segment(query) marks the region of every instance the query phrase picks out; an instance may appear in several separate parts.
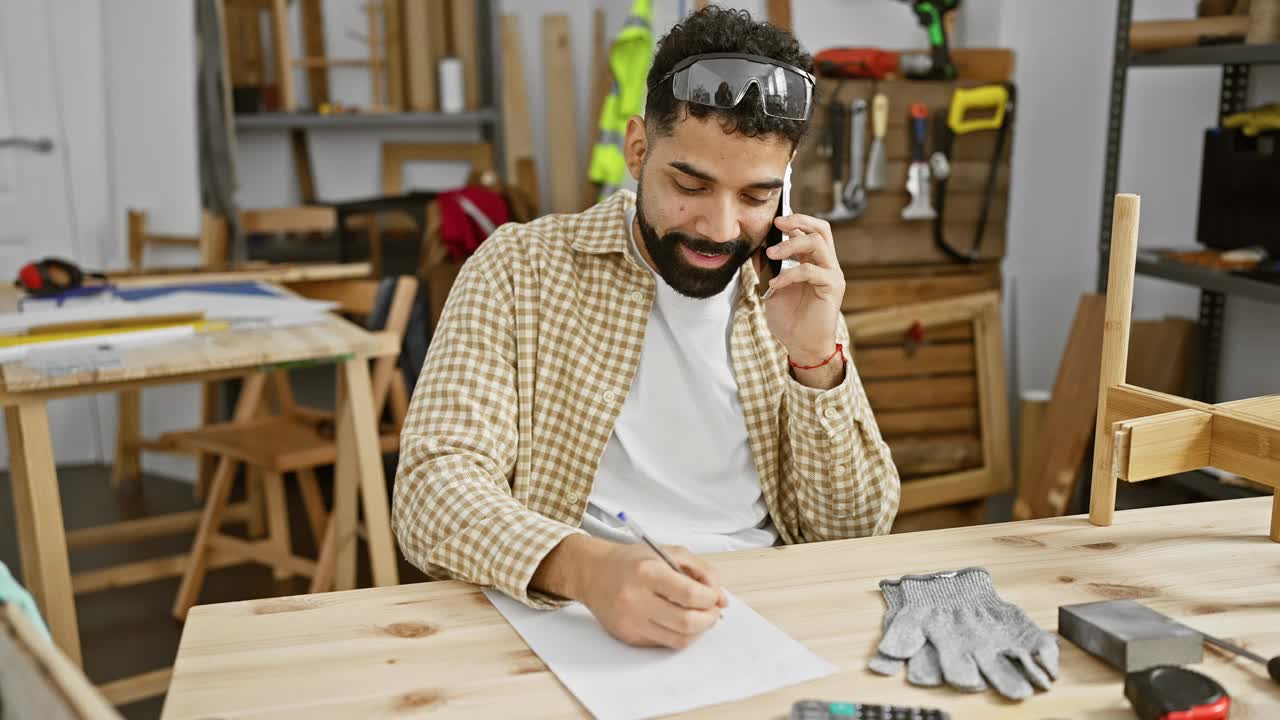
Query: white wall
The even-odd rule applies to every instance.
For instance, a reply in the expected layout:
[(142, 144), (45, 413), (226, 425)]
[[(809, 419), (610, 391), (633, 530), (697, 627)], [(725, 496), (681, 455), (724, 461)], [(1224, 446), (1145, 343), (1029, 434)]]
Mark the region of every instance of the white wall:
[[(157, 232), (194, 235), (199, 230), (200, 208), (195, 103), (195, 49), (193, 3), (188, 0), (131, 0), (127, 2), (102, 2), (103, 85), (107, 104), (106, 122), (111, 224), (101, 255), (106, 267), (121, 267), (127, 264), (125, 222), (128, 208), (147, 210), (150, 228)], [(195, 385), (146, 389), (142, 395), (143, 433), (149, 435), (198, 424), (199, 393)], [(182, 457), (145, 453), (143, 463), (146, 471), (179, 477), (194, 478), (194, 462)], [(98, 403), (105, 437), (105, 453), (108, 463), (113, 457), (116, 404), (113, 396), (103, 396)], [(190, 250), (161, 248), (148, 250), (147, 263), (156, 265), (193, 264), (198, 260)]]

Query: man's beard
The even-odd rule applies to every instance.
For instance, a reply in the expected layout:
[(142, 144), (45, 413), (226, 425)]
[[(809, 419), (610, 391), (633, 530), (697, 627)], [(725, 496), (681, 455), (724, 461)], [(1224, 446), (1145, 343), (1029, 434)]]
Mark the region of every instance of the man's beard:
[[(638, 187), (636, 217), (645, 246), (659, 274), (669, 286), (681, 294), (696, 299), (703, 299), (715, 296), (724, 290), (740, 268), (763, 243), (743, 236), (729, 242), (717, 242), (675, 231), (659, 236), (655, 228), (647, 222), (642, 203), (643, 192)], [(700, 268), (689, 263), (680, 250), (681, 245), (709, 256), (728, 255), (729, 259), (718, 268)]]

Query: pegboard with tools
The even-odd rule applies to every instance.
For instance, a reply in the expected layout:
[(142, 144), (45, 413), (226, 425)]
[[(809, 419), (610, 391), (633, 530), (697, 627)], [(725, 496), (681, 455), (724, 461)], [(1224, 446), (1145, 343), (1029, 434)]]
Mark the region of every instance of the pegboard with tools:
[[(927, 216), (906, 220), (903, 210), (913, 205), (908, 183), (913, 156), (911, 107), (923, 109), (925, 137), (922, 156), (930, 172), (924, 187), (927, 205), (938, 206), (937, 153), (945, 138), (944, 126), (957, 89), (1011, 87), (1004, 81), (962, 78), (955, 81), (832, 79), (820, 78), (817, 90), (819, 101), (809, 132), (798, 149), (794, 167), (793, 205), (799, 212), (829, 218), (841, 263), (847, 267), (930, 264), (958, 262), (936, 242), (934, 221)], [(955, 134), (946, 162), (945, 209), (941, 229), (948, 244), (979, 261), (999, 261), (1005, 254), (1011, 152), (1016, 112), (1006, 112), (1002, 130), (983, 129)], [(883, 141), (883, 187), (866, 186), (875, 173), (876, 104), (887, 105)], [(866, 189), (860, 214), (852, 218), (848, 202), (836, 202), (835, 187), (846, 191), (842, 200), (849, 199), (848, 185), (859, 183)], [(975, 252), (975, 233), (985, 205), (987, 219)], [(853, 136), (861, 136), (860, 153), (851, 148)], [(991, 119), (979, 108), (976, 115)], [(990, 176), (990, 201), (986, 199)], [(1012, 69), (1012, 59), (1003, 65)], [(990, 174), (994, 158), (995, 174)]]

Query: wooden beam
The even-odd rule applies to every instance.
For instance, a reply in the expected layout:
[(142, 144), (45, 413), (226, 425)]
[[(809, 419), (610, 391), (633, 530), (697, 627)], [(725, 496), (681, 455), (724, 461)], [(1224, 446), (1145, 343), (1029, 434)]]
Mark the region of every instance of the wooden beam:
[(1140, 208), (1139, 196), (1130, 194), (1117, 194), (1114, 200), (1114, 208), (1102, 354), (1098, 396), (1098, 416), (1096, 420), (1090, 508), (1090, 520), (1094, 525), (1110, 526), (1114, 520), (1116, 479), (1112, 465), (1112, 427), (1107, 423), (1109, 390), (1125, 382), (1127, 363)]
[[(67, 532), (67, 546), (70, 551), (105, 544), (121, 543), (179, 534), (193, 530), (198, 526), (201, 510), (184, 511), (97, 526)], [(235, 503), (228, 506), (224, 516), (226, 521), (245, 521), (248, 516), (248, 506), (244, 503)]]
[(227, 553), (240, 556), (241, 560), (247, 559), (268, 566), (286, 569), (295, 574), (311, 577), (315, 574), (316, 563), (281, 550), (276, 547), (271, 539), (260, 541), (248, 541), (230, 536), (218, 534), (209, 539), (209, 545), (215, 550), (221, 550)]
[(1123, 384), (1106, 389), (1106, 422), (1109, 428), (1119, 421), (1141, 418), (1189, 409), (1212, 412), (1214, 406), (1209, 404), (1126, 384)]
[(140, 700), (165, 694), (168, 690), (172, 675), (172, 668), (165, 668), (110, 682), (102, 685), (98, 689), (107, 700), (117, 706), (130, 704)]
[[(316, 197), (314, 175), (310, 155), (307, 131), (301, 128), (291, 128), (289, 132), (293, 166), (298, 185), (300, 202), (306, 205), (314, 204)], [(333, 214), (332, 208), (327, 208)]]
[[(78, 595), (131, 586), (165, 578), (181, 576), (185, 570), (190, 558), (189, 552), (121, 564), (72, 574), (73, 592)], [(209, 560), (209, 568), (219, 568), (249, 562), (244, 558), (235, 554), (216, 550)]]
[(979, 428), (978, 407), (963, 407), (959, 408), (931, 408), (920, 410), (875, 412), (876, 422), (883, 436), (887, 438), (903, 435), (966, 432), (977, 432)]
[(548, 14), (543, 17), (543, 58), (547, 115), (548, 153), (551, 163), (550, 210), (554, 213), (571, 213), (581, 211), (580, 200), (582, 171), (578, 138), (578, 112), (576, 108), (577, 98), (569, 16), (564, 14)]
[(845, 316), (853, 342), (881, 335), (905, 332), (917, 322), (926, 327), (972, 320), (982, 309), (999, 300), (999, 294), (993, 290), (969, 295)]
[(291, 61), (289, 37), (289, 17), (287, 0), (273, 0), (271, 11), (271, 24), (275, 62), (274, 67), (282, 110), (289, 112), (297, 111), (297, 100), (293, 74), (293, 65)]
[(844, 313), (856, 313), (881, 308), (931, 301), (988, 290), (1000, 290), (1001, 278), (998, 267), (988, 272), (909, 277), (859, 278), (848, 281), (841, 308)]
[(933, 378), (918, 378), (871, 382), (865, 384), (865, 391), (872, 407), (876, 413), (892, 410), (918, 409), (939, 407), (972, 406), (977, 401), (978, 385), (973, 375), (958, 375), (949, 377)]
[(995, 479), (986, 468), (956, 472), (935, 477), (903, 481), (902, 486), (899, 512), (910, 512), (935, 507), (944, 506), (979, 498), (987, 497), (1002, 491), (1003, 485)]
[(429, 6), (432, 0), (405, 0), (403, 28), (407, 85), (407, 103), (410, 110), (432, 112), (438, 109), (436, 85), (438, 50), (431, 47), (427, 26), (431, 22)]
[(452, 33), (452, 52), (462, 62), (464, 86), (464, 107), (469, 110), (479, 109), (482, 103), (481, 94), (479, 51), (479, 25), (477, 4), (476, 0), (451, 0), (449, 16)]
[(1199, 410), (1187, 409), (1152, 416), (1123, 421), (1114, 426), (1114, 466), (1116, 476), (1127, 481), (1140, 481), (1210, 466), (1210, 455), (1213, 433), (1214, 415)]
[(791, 4), (790, 0), (768, 0), (767, 5), (767, 18), (769, 23), (779, 28), (790, 32), (792, 29), (793, 20)]
[(1259, 417), (1274, 420), (1280, 420), (1280, 395), (1271, 395), (1216, 404), (1216, 408), (1235, 410)]
[(977, 370), (978, 398), (983, 445), (983, 466), (989, 474), (988, 483), (999, 492), (1007, 491), (1012, 485), (1012, 453), (1008, 409), (1008, 395), (1003, 340), (1003, 328), (998, 297), (992, 297), (975, 319), (975, 349)]
[(900, 378), (923, 375), (955, 374), (973, 372), (975, 365), (974, 346), (970, 343), (925, 344), (910, 351), (904, 346), (894, 347), (867, 347), (854, 349), (853, 362), (863, 381), (891, 378)]
[(1274, 420), (1246, 414), (1232, 409), (1214, 407), (1213, 414), (1212, 447), (1207, 465), (1225, 470), (1273, 487), (1280, 487), (1280, 420)]
[[(610, 49), (607, 36), (605, 10), (597, 6), (593, 12), (591, 98), (590, 113), (587, 118), (589, 130), (588, 139), (589, 156), (597, 138), (597, 131), (603, 106), (613, 81), (609, 59)], [(590, 207), (597, 202), (600, 187), (587, 176), (583, 180), (582, 208)]]
[(392, 111), (405, 111), (405, 69), (404, 40), (401, 17), (403, 7), (402, 0), (383, 0), (383, 20), (385, 35), (385, 59), (387, 63), (388, 105)]
[[(300, 6), (303, 53), (308, 59), (326, 56), (325, 38), (321, 0), (301, 0)], [(329, 101), (328, 70), (326, 65), (308, 66), (308, 90), (310, 107), (317, 108)]]

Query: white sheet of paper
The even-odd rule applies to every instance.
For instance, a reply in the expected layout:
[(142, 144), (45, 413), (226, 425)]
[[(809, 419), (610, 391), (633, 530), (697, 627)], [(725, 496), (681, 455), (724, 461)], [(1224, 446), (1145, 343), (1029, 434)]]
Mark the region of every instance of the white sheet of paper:
[(679, 651), (629, 646), (611, 637), (584, 606), (577, 603), (552, 611), (533, 610), (496, 591), (485, 590), (485, 595), (557, 677), (594, 716), (603, 720), (649, 718), (745, 698), (834, 673), (837, 669), (773, 625), (740, 600), (732, 596), (720, 622), (688, 648)]

